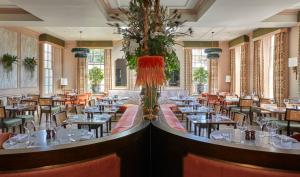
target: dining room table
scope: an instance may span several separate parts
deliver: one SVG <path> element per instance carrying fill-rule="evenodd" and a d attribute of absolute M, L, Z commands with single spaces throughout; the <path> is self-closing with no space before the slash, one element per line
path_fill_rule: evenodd
<path fill-rule="evenodd" d="M 286 111 L 286 107 L 280 107 L 272 105 L 265 104 L 262 106 L 252 106 L 252 111 L 251 111 L 253 115 L 253 112 L 255 112 L 255 110 L 266 111 L 273 115 L 272 117 L 274 117 L 278 119 L 279 120 L 284 120 L 284 118 Z"/>
<path fill-rule="evenodd" d="M 183 119 L 184 121 L 184 117 L 187 115 L 203 114 L 208 117 L 209 115 L 210 117 L 213 112 L 214 114 L 214 110 L 212 108 L 205 106 L 189 106 L 185 107 L 178 107 L 178 109 L 181 114 L 182 121 Z M 186 127 L 190 127 L 191 121 L 190 123 L 189 119 L 186 119 Z"/>
<path fill-rule="evenodd" d="M 14 105 L 9 105 L 5 106 L 5 111 L 6 109 L 9 113 L 9 117 L 15 118 L 17 114 L 23 113 L 23 112 L 28 110 L 30 107 L 29 105 L 25 104 L 12 104 Z"/>
<path fill-rule="evenodd" d="M 232 120 L 227 116 L 221 115 L 209 115 L 209 116 L 201 114 L 199 116 L 199 114 L 197 115 L 187 115 L 187 120 L 191 122 L 190 125 L 192 124 L 194 124 L 194 133 L 196 136 L 198 131 L 198 136 L 201 136 L 201 130 L 202 128 L 206 128 L 207 132 L 207 137 L 209 137 L 211 133 L 211 131 L 214 125 L 216 125 L 216 129 L 219 130 L 219 126 L 222 125 L 233 125 L 234 128 L 236 128 L 236 122 Z M 191 130 L 191 126 L 189 128 L 189 130 Z M 187 128 L 188 130 L 188 127 Z"/>
<path fill-rule="evenodd" d="M 198 99 L 196 97 L 188 96 L 177 96 L 173 97 L 169 97 L 169 100 L 174 101 L 186 102 L 187 103 L 196 101 Z"/>
<path fill-rule="evenodd" d="M 297 140 L 285 135 L 283 135 L 277 134 L 273 132 L 261 131 L 256 131 L 254 132 L 255 138 L 253 139 L 249 138 L 251 139 L 246 138 L 246 134 L 245 131 L 241 131 L 240 129 L 229 129 L 223 129 L 211 132 L 210 139 L 213 142 L 222 142 L 230 144 L 235 144 L 249 146 L 259 147 L 263 147 L 268 148 L 275 151 L 277 149 L 281 149 L 290 150 L 295 149 L 300 150 L 300 144 Z"/>
<path fill-rule="evenodd" d="M 94 129 L 96 134 L 96 139 L 97 137 L 98 139 L 99 135 L 98 129 L 100 128 L 100 137 L 104 137 L 103 136 L 103 125 L 106 124 L 106 130 L 108 133 L 111 129 L 111 120 L 112 116 L 109 114 L 97 114 L 92 116 L 94 117 L 89 117 L 88 115 L 82 114 L 75 114 L 77 115 L 72 115 L 68 116 L 68 119 L 64 122 L 67 124 L 77 124 L 79 130 L 80 129 L 85 125 L 89 127 L 89 130 Z"/>
<path fill-rule="evenodd" d="M 114 115 L 115 121 L 117 116 L 117 112 L 118 112 L 120 108 L 116 106 L 109 106 L 111 107 L 105 106 L 89 106 L 84 109 L 84 113 L 88 114 L 87 115 L 87 117 L 89 117 L 93 118 L 94 114 L 110 114 Z"/>
<path fill-rule="evenodd" d="M 95 138 L 93 133 L 89 132 L 88 130 L 82 129 L 70 129 L 68 128 L 66 129 L 62 127 L 58 127 L 52 130 L 56 133 L 50 135 L 52 136 L 46 136 L 49 135 L 46 130 L 41 130 L 28 133 L 24 134 L 18 134 L 9 138 L 9 139 L 5 141 L 2 145 L 4 149 L 15 149 L 36 148 L 42 148 L 72 143 L 88 140 Z"/>
<path fill-rule="evenodd" d="M 110 96 L 99 99 L 103 101 L 114 102 L 121 101 L 125 101 L 129 99 L 129 97 L 120 96 L 114 95 L 115 96 Z"/>

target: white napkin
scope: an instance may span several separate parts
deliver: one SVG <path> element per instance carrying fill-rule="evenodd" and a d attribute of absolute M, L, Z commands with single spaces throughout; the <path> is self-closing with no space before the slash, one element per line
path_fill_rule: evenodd
<path fill-rule="evenodd" d="M 221 134 L 215 134 L 211 136 L 213 137 L 213 138 L 217 140 L 220 140 L 224 138 Z"/>
<path fill-rule="evenodd" d="M 28 136 L 27 134 L 19 134 L 11 138 L 11 142 L 12 141 L 16 142 L 21 143 L 26 141 Z"/>

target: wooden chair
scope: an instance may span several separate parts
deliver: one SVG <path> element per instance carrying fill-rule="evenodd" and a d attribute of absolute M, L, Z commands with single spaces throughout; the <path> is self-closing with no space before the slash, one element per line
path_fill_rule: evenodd
<path fill-rule="evenodd" d="M 0 126 L 2 130 L 3 133 L 5 128 L 5 132 L 8 132 L 8 130 L 11 126 L 13 128 L 13 132 L 15 132 L 15 127 L 19 126 L 20 132 L 21 134 L 22 132 L 22 120 L 18 118 L 7 118 L 6 113 L 5 107 L 1 106 L 3 107 L 0 107 L 0 120 L 1 118 Z"/>
<path fill-rule="evenodd" d="M 20 103 L 21 99 L 21 97 L 7 97 L 7 105 L 12 105 Z"/>
<path fill-rule="evenodd" d="M 95 106 L 96 104 L 96 103 L 95 99 L 91 99 L 93 100 L 89 100 L 89 106 Z"/>
<path fill-rule="evenodd" d="M 243 123 L 246 117 L 246 115 L 241 113 L 235 112 L 233 117 L 233 121 L 237 122 L 241 120 L 243 120 Z"/>
<path fill-rule="evenodd" d="M 39 98 L 40 114 L 40 119 L 39 124 L 41 124 L 42 117 L 43 113 L 46 114 L 46 121 L 48 121 L 50 115 L 50 121 L 51 123 L 51 119 L 54 113 L 56 113 L 60 111 L 60 107 L 58 106 L 53 106 L 53 102 L 52 98 Z"/>
<path fill-rule="evenodd" d="M 55 119 L 56 126 L 63 126 L 65 129 L 67 124 L 65 121 L 69 118 L 67 117 L 67 113 L 66 111 L 62 111 L 60 112 L 59 112 L 53 115 L 54 121 Z"/>
<path fill-rule="evenodd" d="M 84 112 L 85 106 L 81 105 L 76 105 L 75 108 L 76 114 L 84 114 Z"/>
<path fill-rule="evenodd" d="M 34 116 L 36 111 L 39 119 L 38 108 L 37 101 L 29 100 L 22 100 L 21 102 L 22 104 L 26 104 L 28 107 L 28 109 L 24 112 L 22 112 L 22 114 L 16 116 L 16 118 L 18 118 L 22 120 L 22 125 L 24 128 L 25 123 L 30 121 L 34 121 Z M 28 114 L 25 113 L 28 112 Z"/>
<path fill-rule="evenodd" d="M 32 100 L 38 102 L 40 97 L 40 95 L 38 94 L 27 94 L 27 96 L 32 98 Z"/>
<path fill-rule="evenodd" d="M 248 117 L 250 118 L 250 122 L 252 126 L 252 116 L 250 116 L 252 105 L 253 107 L 253 100 L 251 99 L 240 99 L 239 101 L 239 105 L 240 106 L 231 108 L 230 112 L 233 113 L 235 113 L 236 112 L 245 114 L 248 119 Z"/>
<path fill-rule="evenodd" d="M 291 133 L 291 129 L 292 131 L 299 130 L 300 130 L 300 110 L 298 109 L 287 109 L 286 111 L 285 118 L 286 122 L 287 120 L 287 135 L 289 136 Z"/>
<path fill-rule="evenodd" d="M 212 107 L 216 106 L 214 105 L 221 103 L 219 101 L 219 97 L 216 95 L 210 95 L 210 93 L 207 97 L 207 106 Z"/>

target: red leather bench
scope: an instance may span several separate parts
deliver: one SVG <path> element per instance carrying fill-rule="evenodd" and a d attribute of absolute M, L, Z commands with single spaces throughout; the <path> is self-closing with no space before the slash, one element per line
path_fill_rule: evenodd
<path fill-rule="evenodd" d="M 267 169 L 251 167 L 241 166 L 236 164 L 224 162 L 220 161 L 212 160 L 195 155 L 192 154 L 188 154 L 184 159 L 183 167 L 183 171 L 184 177 L 299 177 L 300 175 L 299 173 L 297 173 L 282 171 Z"/>
<path fill-rule="evenodd" d="M 171 109 L 172 108 L 176 107 L 176 105 L 172 104 L 163 104 L 161 105 L 160 106 L 161 110 L 167 123 L 170 127 L 182 132 L 186 132 L 186 130 L 182 125 L 176 116 Z"/>
<path fill-rule="evenodd" d="M 111 154 L 113 155 L 106 156 L 102 158 L 94 160 L 84 162 L 80 162 L 69 165 L 59 166 L 61 167 L 45 168 L 23 171 L 12 173 L 12 172 L 0 174 L 0 177 L 120 177 L 120 161 L 119 156 L 118 158 L 116 154 Z"/>
<path fill-rule="evenodd" d="M 112 134 L 118 133 L 126 130 L 132 127 L 134 123 L 136 116 L 136 115 L 138 111 L 138 105 L 131 105 L 127 107 L 126 111 L 125 111 L 116 125 L 112 130 Z"/>

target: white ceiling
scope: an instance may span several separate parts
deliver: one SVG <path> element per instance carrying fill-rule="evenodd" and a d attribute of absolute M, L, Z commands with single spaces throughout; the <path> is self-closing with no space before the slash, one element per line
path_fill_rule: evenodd
<path fill-rule="evenodd" d="M 114 29 L 107 26 L 107 21 L 102 6 L 100 6 L 98 0 L 0 0 L 0 7 L 19 7 L 29 12 L 44 21 L 0 21 L 0 26 L 23 26 L 42 33 L 47 33 L 66 40 L 80 40 L 79 31 L 83 31 L 81 40 L 120 40 L 121 36 L 114 33 Z M 219 40 L 224 41 L 233 39 L 241 35 L 246 34 L 254 29 L 262 27 L 289 27 L 297 25 L 296 18 L 297 13 L 295 9 L 300 9 L 300 0 L 216 0 L 214 4 L 203 14 L 197 22 L 190 22 L 185 25 L 193 27 L 194 33 L 193 37 L 188 37 L 182 40 L 211 40 L 211 32 L 215 30 L 215 35 L 214 40 Z M 162 0 L 162 3 L 172 7 L 190 8 L 194 6 L 197 0 Z M 127 5 L 129 0 L 109 0 L 111 7 L 122 7 Z M 277 14 L 288 9 L 294 9 L 295 13 Z"/>

